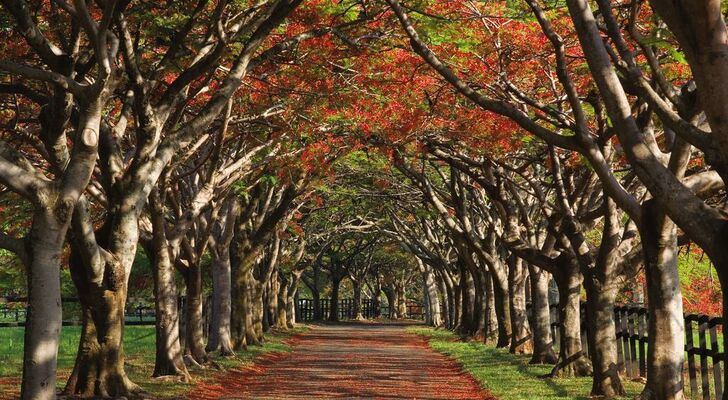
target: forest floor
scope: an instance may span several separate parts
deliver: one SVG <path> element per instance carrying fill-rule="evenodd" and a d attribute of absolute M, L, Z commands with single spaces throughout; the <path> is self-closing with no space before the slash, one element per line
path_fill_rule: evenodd
<path fill-rule="evenodd" d="M 493 400 L 497 398 L 483 390 L 473 377 L 463 371 L 461 365 L 444 355 L 434 351 L 428 346 L 426 338 L 406 332 L 409 324 L 381 323 L 342 323 L 315 325 L 308 331 L 286 341 L 292 351 L 268 353 L 256 358 L 252 365 L 232 371 L 214 383 L 200 385 L 186 397 L 191 400 L 234 399 L 292 399 L 359 398 L 477 400 Z"/>
<path fill-rule="evenodd" d="M 552 365 L 529 365 L 530 355 L 522 355 L 510 354 L 507 349 L 497 349 L 492 345 L 471 341 L 463 341 L 451 331 L 420 326 L 414 326 L 407 329 L 409 333 L 417 334 L 427 339 L 431 348 L 460 362 L 466 372 L 470 374 L 487 390 L 502 400 L 526 400 L 589 399 L 592 382 L 591 377 L 577 378 L 544 378 L 551 371 Z M 643 383 L 622 379 L 627 395 L 624 399 L 634 399 L 643 389 Z"/>

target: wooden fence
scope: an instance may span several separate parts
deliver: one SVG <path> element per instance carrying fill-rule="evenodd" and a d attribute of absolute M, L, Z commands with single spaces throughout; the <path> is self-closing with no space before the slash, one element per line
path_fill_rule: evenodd
<path fill-rule="evenodd" d="M 304 322 L 328 319 L 330 314 L 330 299 L 320 299 L 318 302 L 318 311 L 314 299 L 298 299 L 296 303 L 296 322 Z M 389 317 L 389 306 L 381 304 L 377 305 L 375 300 L 371 299 L 361 299 L 361 309 L 363 317 L 369 319 L 382 316 Z M 338 319 L 343 320 L 356 318 L 354 307 L 354 299 L 340 299 L 338 305 Z M 412 301 L 407 301 L 406 307 L 407 311 L 406 318 L 415 319 L 424 319 L 424 307 L 419 303 Z"/>
<path fill-rule="evenodd" d="M 722 318 L 704 315 L 686 314 L 684 318 L 685 324 L 685 361 L 683 386 L 686 394 L 695 399 L 721 399 L 723 392 L 722 372 L 724 351 L 722 343 Z M 619 369 L 629 379 L 646 378 L 646 371 L 648 352 L 648 310 L 641 306 L 615 306 L 614 313 Z M 581 304 L 581 338 L 585 353 L 589 356 L 592 352 L 589 345 L 588 336 L 586 306 Z M 551 326 L 555 344 L 559 344 L 559 329 L 560 325 L 556 305 L 551 305 Z"/>
<path fill-rule="evenodd" d="M 5 298 L 0 298 L 0 328 L 5 327 L 25 327 L 27 298 L 23 297 L 7 297 Z M 137 302 L 128 303 L 125 309 L 125 321 L 126 325 L 155 325 L 155 308 L 147 303 Z M 81 325 L 81 319 L 80 304 L 78 298 L 71 297 L 67 298 L 62 298 L 63 308 L 63 319 L 62 324 L 65 326 L 76 326 Z M 182 304 L 183 298 L 180 298 L 180 304 Z"/>

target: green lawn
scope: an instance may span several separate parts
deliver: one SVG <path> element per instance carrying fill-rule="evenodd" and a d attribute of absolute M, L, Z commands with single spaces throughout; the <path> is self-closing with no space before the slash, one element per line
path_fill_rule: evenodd
<path fill-rule="evenodd" d="M 213 368 L 191 372 L 195 383 L 179 383 L 151 378 L 154 366 L 155 350 L 155 332 L 153 326 L 126 326 L 125 331 L 124 345 L 126 356 L 126 369 L 131 379 L 152 395 L 163 398 L 172 398 L 193 388 L 196 382 L 213 380 L 225 371 Z M 0 328 L 0 393 L 17 393 L 19 389 L 19 380 L 22 370 L 23 328 Z M 292 335 L 306 330 L 305 325 L 290 331 L 266 334 L 266 343 L 262 346 L 252 346 L 245 352 L 239 352 L 235 358 L 225 358 L 213 357 L 214 361 L 225 369 L 237 367 L 249 362 L 255 357 L 263 353 L 274 351 L 287 351 L 291 348 L 283 342 Z M 63 327 L 58 357 L 58 387 L 62 388 L 73 366 L 80 333 L 80 327 Z"/>
<path fill-rule="evenodd" d="M 591 378 L 562 378 L 558 379 L 540 378 L 551 370 L 551 366 L 543 365 L 529 365 L 530 355 L 515 355 L 482 343 L 464 342 L 451 332 L 443 329 L 436 330 L 432 328 L 420 327 L 410 327 L 409 332 L 428 337 L 430 346 L 436 351 L 447 355 L 460 362 L 466 371 L 472 375 L 483 387 L 502 400 L 565 399 L 589 399 L 588 395 L 591 388 Z M 641 391 L 643 385 L 629 381 L 625 381 L 628 398 L 635 398 Z"/>

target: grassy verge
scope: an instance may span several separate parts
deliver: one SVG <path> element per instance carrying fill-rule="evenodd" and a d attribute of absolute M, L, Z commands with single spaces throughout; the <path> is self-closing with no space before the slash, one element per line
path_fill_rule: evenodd
<path fill-rule="evenodd" d="M 155 331 L 153 326 L 127 326 L 125 330 L 124 345 L 126 356 L 126 370 L 132 380 L 153 396 L 161 398 L 177 398 L 182 394 L 191 390 L 197 383 L 214 381 L 226 371 L 212 368 L 191 372 L 194 382 L 186 383 L 151 378 L 154 367 L 155 351 Z M 23 341 L 23 328 L 0 328 L 0 399 L 13 398 L 19 394 L 22 367 Z M 293 335 L 304 331 L 308 328 L 304 326 L 288 331 L 282 331 L 266 334 L 266 343 L 262 346 L 251 346 L 246 352 L 238 352 L 235 358 L 221 358 L 213 355 L 212 359 L 224 369 L 234 368 L 251 362 L 255 357 L 264 353 L 278 351 L 289 351 L 290 347 L 284 341 Z M 58 388 L 62 388 L 73 367 L 80 334 L 80 327 L 63 327 L 58 357 Z"/>
<path fill-rule="evenodd" d="M 591 388 L 591 378 L 562 378 L 558 379 L 540 378 L 551 370 L 551 366 L 528 364 L 530 355 L 515 355 L 486 344 L 460 341 L 457 336 L 447 330 L 422 327 L 409 327 L 408 332 L 428 337 L 429 344 L 435 351 L 445 354 L 461 363 L 465 371 L 472 375 L 483 387 L 502 400 L 561 399 L 589 399 L 588 395 Z M 627 380 L 624 384 L 629 398 L 634 398 L 641 392 L 642 384 Z"/>

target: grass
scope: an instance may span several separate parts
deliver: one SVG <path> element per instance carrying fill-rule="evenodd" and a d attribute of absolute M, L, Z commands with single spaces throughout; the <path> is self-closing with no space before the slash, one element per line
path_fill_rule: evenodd
<path fill-rule="evenodd" d="M 255 357 L 264 353 L 276 351 L 289 351 L 290 347 L 284 341 L 293 335 L 308 329 L 304 326 L 288 331 L 272 332 L 266 335 L 266 343 L 262 346 L 250 346 L 246 352 L 238 352 L 235 358 L 223 358 L 213 355 L 212 359 L 224 369 L 207 368 L 197 371 L 191 371 L 193 382 L 187 383 L 155 379 L 151 377 L 154 368 L 155 350 L 155 333 L 154 326 L 127 326 L 125 330 L 124 345 L 126 357 L 126 370 L 132 380 L 153 396 L 160 398 L 176 398 L 180 395 L 193 389 L 197 383 L 213 381 L 226 372 L 223 370 L 242 366 L 251 362 Z M 0 394 L 18 392 L 22 367 L 23 341 L 23 328 L 0 328 Z M 81 328 L 75 326 L 63 327 L 58 356 L 58 389 L 62 388 L 72 369 L 75 360 Z"/>
<path fill-rule="evenodd" d="M 591 386 L 591 378 L 562 378 L 554 379 L 541 377 L 551 371 L 551 365 L 529 365 L 530 355 L 514 355 L 503 349 L 497 349 L 487 344 L 461 341 L 456 335 L 447 330 L 422 327 L 409 327 L 408 332 L 428 337 L 429 344 L 435 351 L 445 354 L 461 363 L 465 371 L 472 375 L 483 387 L 502 400 L 561 399 L 588 399 Z M 639 383 L 623 380 L 627 394 L 625 398 L 634 399 L 641 391 L 643 386 Z"/>

